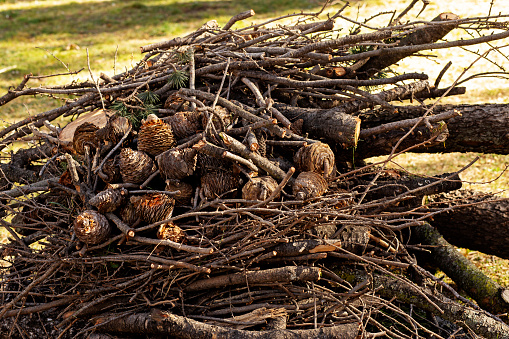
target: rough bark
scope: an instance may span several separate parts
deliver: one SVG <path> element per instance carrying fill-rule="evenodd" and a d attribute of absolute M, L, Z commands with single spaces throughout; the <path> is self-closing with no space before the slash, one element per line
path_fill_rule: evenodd
<path fill-rule="evenodd" d="M 448 192 L 460 189 L 462 185 L 461 180 L 457 174 L 452 177 L 452 178 L 445 180 L 444 179 L 452 175 L 451 173 L 446 173 L 433 177 L 418 177 L 406 176 L 396 180 L 382 180 L 376 181 L 374 185 L 365 197 L 369 199 L 378 199 L 388 197 L 395 197 L 406 192 L 419 188 L 423 189 L 411 195 L 421 197 L 425 195 L 436 194 L 444 192 Z M 370 181 L 358 181 L 357 185 L 368 185 Z"/>
<path fill-rule="evenodd" d="M 349 147 L 356 146 L 359 136 L 359 130 L 361 121 L 349 115 L 372 106 L 373 102 L 354 100 L 328 110 L 313 109 L 296 107 L 284 104 L 276 104 L 275 106 L 286 117 L 290 120 L 294 121 L 299 119 L 303 119 L 303 132 L 336 143 L 344 149 Z M 373 95 L 373 98 L 380 102 L 389 102 L 411 94 L 423 91 L 428 87 L 427 81 L 419 81 L 408 85 L 404 85 Z"/>
<path fill-rule="evenodd" d="M 447 127 L 449 131 L 449 136 L 445 142 L 411 151 L 416 152 L 474 152 L 504 154 L 509 154 L 509 105 L 505 104 L 484 104 L 480 105 L 439 105 L 434 108 L 433 113 L 438 114 L 446 111 L 456 109 L 462 114 L 447 121 Z M 419 117 L 425 113 L 425 109 L 415 106 L 397 106 L 397 114 L 388 110 L 382 109 L 373 110 L 362 113 L 359 116 L 363 122 L 361 127 L 368 128 L 390 122 Z"/>
<path fill-rule="evenodd" d="M 237 273 L 226 275 L 218 276 L 208 279 L 200 280 L 187 285 L 184 289 L 185 291 L 190 292 L 210 289 L 213 288 L 222 288 L 228 286 L 248 283 L 248 284 L 281 282 L 302 281 L 316 281 L 320 279 L 321 269 L 313 267 L 295 266 L 287 266 L 285 267 L 276 268 L 260 271 L 248 271 L 244 273 Z"/>
<path fill-rule="evenodd" d="M 172 314 L 168 314 L 158 311 L 154 311 L 150 314 L 146 313 L 135 314 L 120 318 L 116 318 L 114 314 L 109 320 L 108 316 L 98 320 L 105 324 L 100 326 L 98 330 L 108 332 L 142 334 L 162 334 L 172 336 L 176 338 L 197 339 L 210 339 L 214 338 L 233 339 L 308 339 L 345 339 L 354 338 L 358 335 L 359 324 L 355 323 L 350 323 L 329 327 L 306 330 L 287 330 L 277 329 L 265 331 L 248 331 L 229 328 L 206 324 L 195 320 Z"/>
<path fill-rule="evenodd" d="M 416 45 L 433 43 L 444 37 L 448 33 L 458 25 L 453 22 L 449 24 L 431 25 L 422 28 L 402 38 L 396 46 L 398 47 Z M 390 51 L 390 49 L 386 49 L 385 52 L 378 56 L 370 58 L 363 66 L 358 69 L 356 73 L 361 75 L 364 73 L 369 76 L 375 74 L 379 71 L 384 69 L 415 53 L 413 52 L 401 52 L 395 53 Z M 443 13 L 432 20 L 433 23 L 444 22 L 460 19 L 457 15 L 450 13 Z"/>
<path fill-rule="evenodd" d="M 394 146 L 399 142 L 401 138 L 407 134 L 410 128 L 392 130 L 384 133 L 370 136 L 360 140 L 355 150 L 335 148 L 337 161 L 344 161 L 348 159 L 353 159 L 358 160 L 376 156 L 386 155 L 390 154 Z M 399 152 L 412 147 L 412 152 L 430 152 L 429 149 L 434 149 L 444 144 L 444 139 L 448 139 L 448 129 L 446 124 L 434 124 L 432 130 L 423 124 L 416 128 L 400 143 L 396 151 Z M 416 147 L 413 146 L 420 145 Z"/>
<path fill-rule="evenodd" d="M 479 306 L 493 313 L 504 313 L 509 311 L 509 303 L 501 296 L 506 290 L 488 277 L 479 269 L 459 252 L 456 248 L 447 242 L 438 231 L 429 224 L 425 223 L 412 229 L 413 242 L 419 242 L 426 245 L 431 245 L 431 260 L 461 288 L 471 297 L 477 302 Z"/>
<path fill-rule="evenodd" d="M 412 287 L 411 284 L 400 279 L 396 279 L 387 275 L 377 274 L 368 274 L 367 272 L 359 270 L 342 270 L 338 275 L 353 284 L 357 284 L 369 278 L 372 282 L 373 289 L 377 289 L 378 293 L 382 296 L 388 299 L 395 298 L 400 301 L 412 304 L 417 307 L 430 312 L 444 319 L 459 325 L 463 325 L 477 334 L 485 338 L 492 339 L 496 339 L 509 338 L 509 326 L 504 323 L 493 318 L 481 310 L 475 310 L 456 302 L 428 289 L 422 289 L 428 296 L 433 295 L 432 300 L 443 312 L 441 312 L 433 305 L 421 294 L 416 292 L 416 286 Z"/>
<path fill-rule="evenodd" d="M 479 251 L 488 254 L 495 255 L 502 258 L 509 259 L 509 248 L 507 245 L 507 239 L 509 239 L 509 200 L 490 195 L 483 194 L 479 192 L 462 190 L 430 197 L 429 208 L 443 208 L 454 207 L 452 209 L 434 216 L 431 222 L 433 226 L 437 228 L 444 238 L 453 245 Z"/>
<path fill-rule="evenodd" d="M 291 121 L 295 121 L 299 119 L 303 120 L 302 128 L 304 133 L 308 133 L 313 137 L 323 138 L 329 141 L 341 144 L 343 148 L 356 146 L 358 140 L 361 121 L 356 117 L 341 111 L 331 111 L 327 112 L 323 110 L 310 109 L 295 107 L 284 105 L 276 105 L 282 114 Z"/>

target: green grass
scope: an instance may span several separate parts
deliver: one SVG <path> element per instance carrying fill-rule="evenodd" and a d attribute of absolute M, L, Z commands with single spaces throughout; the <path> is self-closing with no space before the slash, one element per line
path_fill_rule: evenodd
<path fill-rule="evenodd" d="M 183 35 L 196 29 L 209 20 L 216 19 L 220 25 L 224 25 L 231 16 L 252 8 L 257 13 L 253 20 L 261 20 L 280 14 L 290 13 L 302 10 L 315 12 L 322 5 L 320 0 L 230 1 L 181 1 L 177 0 L 155 1 L 79 1 L 61 0 L 57 1 L 0 1 L 0 48 L 2 55 L 0 62 L 0 69 L 16 67 L 0 74 L 0 95 L 19 84 L 24 74 L 47 75 L 84 69 L 78 76 L 67 76 L 30 81 L 29 86 L 65 84 L 75 80 L 89 78 L 87 66 L 87 48 L 89 53 L 91 68 L 96 77 L 101 71 L 112 75 L 132 66 L 142 58 L 139 48 L 143 45 L 164 40 Z M 60 101 L 21 98 L 0 108 L 0 117 L 10 121 L 22 118 L 28 114 L 35 114 L 61 105 Z"/>

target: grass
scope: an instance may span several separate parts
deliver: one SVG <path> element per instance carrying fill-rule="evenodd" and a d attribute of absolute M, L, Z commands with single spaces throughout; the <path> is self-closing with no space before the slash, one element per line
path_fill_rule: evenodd
<path fill-rule="evenodd" d="M 320 0 L 233 1 L 185 1 L 173 0 L 144 2 L 140 1 L 82 1 L 60 0 L 56 1 L 0 1 L 0 48 L 3 52 L 0 61 L 0 69 L 13 68 L 0 74 L 0 92 L 4 92 L 21 81 L 23 74 L 46 75 L 84 69 L 79 75 L 53 78 L 30 82 L 31 86 L 64 84 L 79 79 L 84 80 L 90 76 L 87 67 L 87 48 L 89 53 L 91 68 L 95 75 L 104 72 L 111 75 L 132 67 L 142 57 L 139 51 L 140 46 L 182 35 L 194 30 L 207 21 L 214 19 L 224 25 L 231 16 L 251 8 L 255 10 L 257 20 L 300 10 L 311 11 L 320 7 Z M 0 108 L 0 116 L 10 121 L 62 105 L 60 101 L 23 98 Z"/>
<path fill-rule="evenodd" d="M 91 69 L 96 78 L 100 71 L 112 75 L 132 67 L 141 57 L 139 46 L 180 36 L 194 30 L 209 20 L 215 19 L 223 26 L 231 16 L 252 8 L 256 12 L 256 16 L 239 25 L 262 21 L 276 16 L 303 10 L 310 12 L 318 10 L 322 4 L 322 0 L 241 0 L 237 1 L 215 0 L 188 1 L 180 0 L 151 1 L 65 0 L 30 1 L 0 0 L 0 49 L 2 53 L 0 60 L 0 95 L 20 82 L 24 74 L 47 75 L 85 69 L 77 75 L 56 77 L 30 81 L 29 86 L 65 84 L 89 78 L 87 66 L 87 49 L 90 59 Z M 463 49 L 455 48 L 428 52 L 434 56 L 406 58 L 396 69 L 410 71 L 421 71 L 430 74 L 431 83 L 450 59 L 454 63 L 442 80 L 442 86 L 447 86 L 455 80 L 464 68 L 469 66 L 477 56 Z M 498 191 L 509 188 L 509 176 L 506 172 L 499 180 L 492 182 L 509 163 L 509 156 L 479 154 L 480 160 L 462 174 L 462 178 L 470 182 L 473 188 L 484 191 Z M 395 161 L 412 173 L 430 175 L 457 170 L 471 161 L 477 154 L 405 154 L 398 157 Z M 509 87 L 506 80 L 493 80 L 480 79 L 467 82 L 467 96 L 445 98 L 444 103 L 509 103 Z M 22 97 L 0 108 L 0 124 L 6 124 L 62 105 L 62 99 L 45 97 Z M 488 14 L 491 1 L 462 0 L 464 1 L 432 2 L 420 17 L 428 20 L 443 12 L 452 12 L 464 17 Z M 344 16 L 366 18 L 373 14 L 394 9 L 401 11 L 410 2 L 399 0 L 364 0 L 351 2 L 351 6 L 343 12 Z M 469 256 L 493 278 L 507 285 L 507 260 L 490 268 L 493 258 L 474 252 L 464 252 Z M 495 64 L 486 60 L 480 60 L 466 76 L 484 71 L 499 70 Z M 497 1 L 492 8 L 493 13 L 506 12 L 503 1 Z M 508 60 L 499 54 L 489 56 L 496 63 L 503 65 Z M 368 23 L 387 23 L 391 14 L 385 14 Z M 465 37 L 464 32 L 456 31 L 449 35 L 448 39 Z M 409 14 L 413 18 L 421 8 L 419 3 Z M 342 29 L 346 34 L 351 26 L 343 23 Z M 343 3 L 339 3 L 331 10 L 336 11 Z"/>

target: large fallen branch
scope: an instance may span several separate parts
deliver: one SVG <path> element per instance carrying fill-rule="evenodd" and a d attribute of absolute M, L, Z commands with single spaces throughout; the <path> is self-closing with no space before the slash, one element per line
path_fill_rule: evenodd
<path fill-rule="evenodd" d="M 433 246 L 430 251 L 432 260 L 441 270 L 454 280 L 459 287 L 467 292 L 482 308 L 494 313 L 506 313 L 509 309 L 509 290 L 501 286 L 488 277 L 472 263 L 467 259 L 454 247 L 447 242 L 438 231 L 430 225 L 426 223 L 413 229 L 413 233 L 415 237 L 414 241 L 419 242 L 424 245 L 429 245 Z"/>
<path fill-rule="evenodd" d="M 423 148 L 416 149 L 415 152 L 475 152 L 505 154 L 509 154 L 509 139 L 507 132 L 509 129 L 509 116 L 507 113 L 509 109 L 507 104 L 484 104 L 482 105 L 438 105 L 433 110 L 433 114 L 437 115 L 442 113 L 456 110 L 460 115 L 447 120 L 447 127 L 449 134 L 447 141 L 441 144 L 433 145 Z M 424 108 L 412 106 L 397 106 L 397 115 L 392 111 L 381 109 L 366 112 L 360 115 L 363 122 L 363 128 L 368 128 L 405 119 L 412 119 L 421 117 L 426 111 Z M 482 125 L 482 133 L 479 133 L 480 127 Z"/>
<path fill-rule="evenodd" d="M 509 259 L 509 250 L 506 245 L 506 241 L 509 237 L 509 199 L 474 191 L 459 190 L 454 192 L 430 197 L 428 206 L 431 210 L 447 208 L 445 212 L 434 215 L 431 223 L 444 237 L 448 242 L 456 246 L 476 250 L 488 254 L 495 255 L 502 258 Z"/>
<path fill-rule="evenodd" d="M 359 324 L 355 323 L 345 324 L 317 329 L 301 330 L 284 330 L 278 329 L 263 331 L 249 331 L 233 329 L 211 325 L 173 314 L 163 313 L 157 310 L 153 310 L 151 314 L 145 313 L 136 314 L 120 318 L 114 315 L 102 317 L 96 321 L 100 324 L 99 330 L 118 333 L 164 335 L 174 336 L 180 338 L 207 339 L 211 338 L 238 339 L 306 339 L 352 339 L 356 337 L 358 333 Z"/>
<path fill-rule="evenodd" d="M 391 299 L 395 298 L 399 301 L 412 304 L 414 306 L 432 313 L 453 323 L 461 323 L 465 324 L 467 328 L 476 334 L 486 338 L 498 339 L 503 338 L 509 338 L 509 326 L 504 323 L 499 321 L 481 310 L 476 310 L 460 304 L 433 291 L 428 289 L 422 291 L 428 295 L 439 309 L 433 305 L 423 296 L 415 292 L 415 288 L 403 280 L 394 278 L 380 273 L 368 274 L 367 272 L 359 270 L 351 270 L 344 272 L 341 276 L 352 283 L 357 283 L 369 279 L 374 289 L 378 289 L 378 293 L 386 298 Z"/>

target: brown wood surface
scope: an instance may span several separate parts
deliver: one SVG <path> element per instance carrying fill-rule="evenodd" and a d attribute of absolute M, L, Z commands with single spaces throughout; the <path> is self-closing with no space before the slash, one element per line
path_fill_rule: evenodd
<path fill-rule="evenodd" d="M 396 46 L 399 47 L 433 43 L 444 37 L 448 33 L 458 25 L 453 22 L 453 23 L 441 25 L 432 25 L 419 29 L 415 32 L 408 35 L 400 39 Z M 360 75 L 364 74 L 371 75 L 375 74 L 380 71 L 415 53 L 413 52 L 403 52 L 395 53 L 390 51 L 390 49 L 385 49 L 386 53 L 383 53 L 379 56 L 370 58 L 364 65 L 357 70 L 356 74 Z M 442 13 L 431 21 L 434 22 L 444 22 L 459 19 L 457 15 L 450 13 Z"/>
<path fill-rule="evenodd" d="M 433 111 L 435 115 L 449 110 L 456 109 L 462 114 L 447 121 L 447 127 L 449 131 L 449 136 L 445 142 L 412 151 L 415 152 L 472 152 L 505 154 L 509 154 L 509 105 L 505 104 L 482 104 L 478 105 L 437 105 Z M 397 114 L 384 109 L 371 110 L 359 115 L 362 121 L 362 128 L 368 128 L 395 121 L 419 117 L 426 113 L 423 108 L 415 106 L 397 106 Z M 362 150 L 363 146 L 359 143 L 358 156 L 362 156 L 363 152 L 370 153 Z"/>
<path fill-rule="evenodd" d="M 466 190 L 460 190 L 449 193 L 430 197 L 430 207 L 434 208 L 447 207 L 454 207 L 453 210 L 435 215 L 430 222 L 444 237 L 448 241 L 453 245 L 479 251 L 488 254 L 495 255 L 502 258 L 509 259 L 509 248 L 507 245 L 507 239 L 509 239 L 509 200 L 500 198 L 494 196 Z"/>

